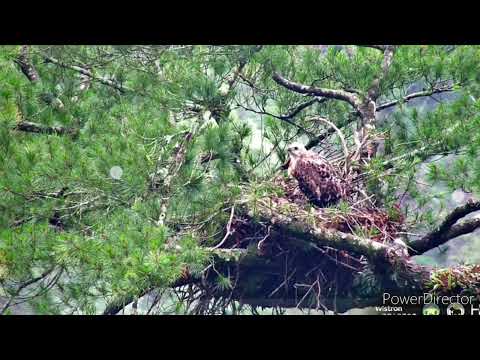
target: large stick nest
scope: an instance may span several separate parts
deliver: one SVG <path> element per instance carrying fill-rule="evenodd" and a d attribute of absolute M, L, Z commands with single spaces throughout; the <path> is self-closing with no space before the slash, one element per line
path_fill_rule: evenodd
<path fill-rule="evenodd" d="M 297 222 L 362 236 L 378 242 L 387 243 L 393 242 L 403 228 L 404 219 L 397 208 L 389 211 L 374 206 L 372 202 L 353 194 L 339 204 L 326 208 L 315 207 L 300 190 L 295 179 L 278 176 L 267 184 L 265 194 L 247 202 L 246 211 L 236 211 L 230 218 L 224 238 L 220 247 L 226 249 L 246 249 L 254 255 L 253 263 L 242 263 L 234 269 L 225 264 L 223 268 L 217 267 L 214 272 L 228 273 L 235 278 L 235 287 L 228 292 L 230 299 L 265 298 L 265 304 L 287 299 L 294 306 L 322 309 L 324 300 L 328 298 L 348 298 L 355 284 L 358 275 L 372 274 L 367 261 L 362 256 L 333 248 L 316 246 L 302 239 L 275 229 L 276 217 L 287 217 L 293 219 Z M 258 218 L 255 210 L 261 207 L 270 209 L 271 219 Z M 372 286 L 376 286 L 377 279 L 372 279 Z M 217 276 L 212 272 L 210 276 Z"/>
<path fill-rule="evenodd" d="M 299 220 L 310 222 L 313 217 L 316 226 L 362 236 L 378 242 L 389 243 L 395 240 L 404 229 L 405 218 L 397 205 L 389 210 L 375 206 L 371 198 L 361 196 L 356 192 L 352 192 L 345 198 L 335 205 L 324 208 L 313 206 L 307 197 L 300 189 L 296 180 L 292 178 L 287 178 L 280 176 L 273 180 L 273 184 L 279 189 L 278 195 L 270 196 L 264 200 L 269 202 L 271 206 L 276 208 L 281 212 L 286 211 L 285 215 L 292 216 Z"/>

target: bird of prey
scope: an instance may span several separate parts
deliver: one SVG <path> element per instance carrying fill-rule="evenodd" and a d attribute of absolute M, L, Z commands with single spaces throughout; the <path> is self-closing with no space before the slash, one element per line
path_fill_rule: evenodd
<path fill-rule="evenodd" d="M 309 199 L 315 206 L 323 207 L 331 205 L 337 202 L 342 198 L 346 197 L 347 188 L 345 182 L 343 181 L 341 173 L 324 158 L 320 155 L 312 151 L 307 150 L 302 144 L 294 143 L 287 148 L 289 156 L 288 175 L 294 177 L 298 182 L 300 189 Z"/>

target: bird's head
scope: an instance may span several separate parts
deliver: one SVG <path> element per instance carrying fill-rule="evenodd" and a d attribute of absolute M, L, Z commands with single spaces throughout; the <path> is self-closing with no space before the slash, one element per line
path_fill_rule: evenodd
<path fill-rule="evenodd" d="M 288 155 L 289 153 L 290 158 L 297 158 L 299 157 L 307 151 L 304 145 L 299 143 L 294 143 L 290 145 L 289 145 L 287 149 Z"/>

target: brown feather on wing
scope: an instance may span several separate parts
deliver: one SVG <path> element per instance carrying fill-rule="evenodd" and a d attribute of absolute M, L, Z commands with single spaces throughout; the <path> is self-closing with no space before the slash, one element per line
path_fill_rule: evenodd
<path fill-rule="evenodd" d="M 297 180 L 300 188 L 316 206 L 324 206 L 336 201 L 341 197 L 342 189 L 340 181 L 331 165 L 318 159 L 314 159 L 306 157 L 297 160 L 292 174 Z"/>

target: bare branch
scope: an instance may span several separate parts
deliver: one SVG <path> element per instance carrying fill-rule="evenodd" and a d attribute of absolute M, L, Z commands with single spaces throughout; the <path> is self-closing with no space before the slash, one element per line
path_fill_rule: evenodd
<path fill-rule="evenodd" d="M 285 121 L 289 120 L 293 118 L 299 114 L 300 112 L 316 103 L 322 103 L 328 100 L 329 99 L 324 98 L 318 99 L 320 98 L 315 98 L 303 103 L 292 109 L 285 115 L 275 115 L 271 113 L 265 111 L 257 112 L 251 109 L 245 107 L 240 104 L 237 104 L 245 110 L 254 112 L 259 114 L 271 116 L 278 119 Z"/>
<path fill-rule="evenodd" d="M 319 88 L 311 86 L 308 86 L 290 81 L 283 77 L 279 73 L 275 72 L 271 78 L 278 84 L 292 91 L 303 94 L 307 94 L 315 96 L 319 96 L 330 99 L 335 99 L 347 102 L 351 105 L 357 110 L 361 104 L 361 103 L 357 95 L 348 91 L 340 90 Z"/>
<path fill-rule="evenodd" d="M 453 87 L 443 87 L 441 88 L 435 88 L 431 90 L 412 93 L 406 96 L 399 100 L 396 100 L 381 104 L 375 109 L 378 111 L 380 111 L 390 107 L 395 106 L 400 103 L 406 103 L 415 98 L 421 97 L 430 96 L 434 94 L 453 91 Z"/>
<path fill-rule="evenodd" d="M 378 50 L 383 52 L 385 51 L 385 47 L 387 46 L 384 45 L 358 45 L 358 46 L 370 48 Z"/>
<path fill-rule="evenodd" d="M 283 121 L 297 128 L 310 136 L 314 136 L 314 134 L 291 120 L 289 116 L 281 116 L 275 115 L 266 111 L 262 111 L 256 110 L 249 108 L 246 107 L 241 104 L 238 104 L 238 106 L 247 111 L 248 111 L 252 112 L 256 114 L 263 115 L 271 116 L 275 118 Z"/>
<path fill-rule="evenodd" d="M 443 232 L 454 224 L 460 219 L 473 212 L 480 210 L 480 201 L 477 202 L 471 201 L 466 204 L 462 206 L 457 208 L 448 215 L 440 227 L 439 230 Z"/>
<path fill-rule="evenodd" d="M 471 232 L 480 227 L 480 219 L 474 219 L 463 222 L 461 224 L 453 225 L 460 219 L 473 212 L 480 210 L 480 201 L 475 202 L 471 201 L 466 204 L 453 210 L 437 228 L 422 238 L 411 243 L 409 245 L 414 253 L 412 255 L 417 254 L 421 254 L 429 250 L 439 246 L 451 239 Z"/>
<path fill-rule="evenodd" d="M 217 249 L 221 247 L 225 242 L 228 238 L 229 236 L 233 234 L 234 230 L 232 232 L 231 228 L 234 215 L 235 206 L 232 206 L 229 221 L 227 225 L 226 233 L 223 239 L 215 246 L 211 249 Z"/>
<path fill-rule="evenodd" d="M 410 249 L 409 250 L 410 255 L 418 255 L 422 254 L 447 242 L 452 239 L 453 239 L 462 235 L 468 234 L 480 227 L 480 219 L 472 219 L 453 226 L 442 233 L 435 231 L 427 235 L 420 240 L 415 241 L 409 244 Z"/>
<path fill-rule="evenodd" d="M 78 129 L 55 126 L 51 127 L 36 123 L 27 121 L 22 121 L 17 123 L 14 129 L 15 130 L 34 133 L 50 134 L 63 135 L 75 135 L 78 133 Z"/>
<path fill-rule="evenodd" d="M 328 99 L 322 98 L 324 99 L 320 99 L 316 98 L 301 104 L 297 107 L 291 110 L 287 115 L 279 116 L 277 117 L 282 120 L 294 118 L 297 115 L 303 110 L 307 108 L 316 103 L 322 103 L 326 101 Z"/>

